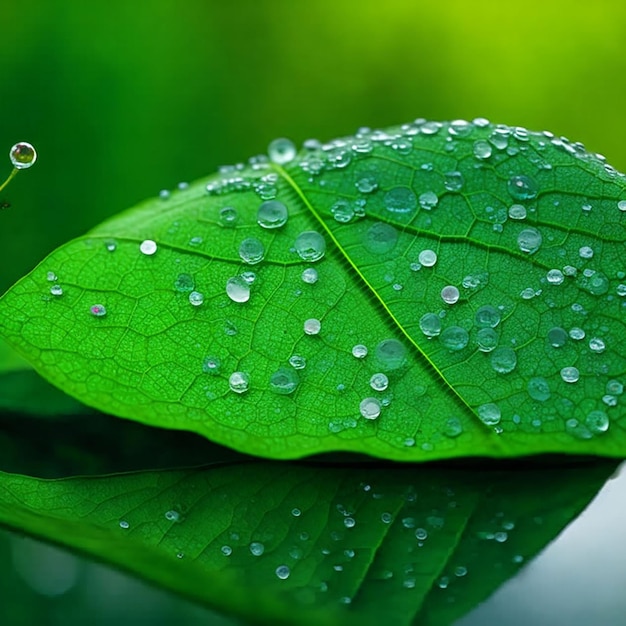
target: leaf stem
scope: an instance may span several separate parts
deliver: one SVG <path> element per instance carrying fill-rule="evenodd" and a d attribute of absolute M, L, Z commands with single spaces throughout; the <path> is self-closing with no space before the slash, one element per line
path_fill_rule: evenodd
<path fill-rule="evenodd" d="M 0 192 L 6 187 L 19 171 L 17 168 L 13 168 L 13 169 L 5 181 L 0 186 Z"/>

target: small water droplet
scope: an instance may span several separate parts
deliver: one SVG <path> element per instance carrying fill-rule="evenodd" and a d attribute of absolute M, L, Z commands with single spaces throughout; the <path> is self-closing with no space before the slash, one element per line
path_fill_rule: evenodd
<path fill-rule="evenodd" d="M 368 348 L 364 345 L 362 344 L 358 344 L 353 346 L 352 350 L 352 354 L 355 358 L 362 359 L 366 357 L 368 353 Z"/>
<path fill-rule="evenodd" d="M 250 287 L 247 281 L 246 281 L 240 276 L 228 278 L 226 285 L 226 292 L 228 296 L 233 302 L 244 303 L 250 299 Z"/>
<path fill-rule="evenodd" d="M 176 522 L 180 522 L 181 520 L 181 516 L 179 512 L 173 509 L 168 511 L 165 514 L 165 518 L 169 521 Z"/>
<path fill-rule="evenodd" d="M 299 370 L 305 369 L 306 365 L 306 361 L 305 357 L 298 355 L 292 355 L 289 359 L 289 363 L 294 369 Z"/>
<path fill-rule="evenodd" d="M 593 258 L 594 252 L 592 248 L 588 246 L 582 246 L 579 250 L 579 256 L 584 259 L 589 259 Z"/>
<path fill-rule="evenodd" d="M 150 256 L 155 254 L 157 250 L 157 245 L 155 241 L 151 240 L 144 240 L 140 245 L 140 249 L 141 253 L 145 255 Z"/>
<path fill-rule="evenodd" d="M 299 383 L 299 377 L 294 369 L 284 367 L 279 369 L 270 376 L 270 389 L 275 393 L 283 395 L 291 394 L 297 387 Z"/>
<path fill-rule="evenodd" d="M 567 332 L 562 328 L 558 327 L 554 327 L 549 330 L 547 335 L 549 343 L 553 347 L 558 348 L 562 347 L 566 344 L 567 338 Z"/>
<path fill-rule="evenodd" d="M 463 431 L 463 427 L 461 422 L 459 418 L 455 417 L 451 417 L 446 421 L 443 429 L 443 433 L 446 437 L 453 438 L 458 437 Z"/>
<path fill-rule="evenodd" d="M 462 577 L 466 575 L 468 571 L 466 567 L 462 566 L 459 566 L 454 569 L 454 575 L 458 577 Z"/>
<path fill-rule="evenodd" d="M 315 318 L 311 318 L 306 320 L 305 321 L 303 327 L 305 334 L 310 335 L 316 335 L 320 333 L 321 327 L 321 321 Z"/>
<path fill-rule="evenodd" d="M 50 291 L 51 295 L 55 296 L 59 296 L 63 295 L 63 291 L 62 287 L 58 284 L 55 284 L 50 287 Z"/>
<path fill-rule="evenodd" d="M 493 351 L 497 347 L 498 341 L 498 336 L 496 332 L 493 328 L 487 327 L 489 328 L 482 328 L 477 332 L 476 339 L 477 345 L 479 350 L 486 353 Z"/>
<path fill-rule="evenodd" d="M 522 220 L 526 218 L 527 214 L 526 208 L 523 205 L 515 204 L 510 207 L 508 211 L 508 215 L 511 219 L 516 220 Z"/>
<path fill-rule="evenodd" d="M 330 210 L 333 217 L 337 222 L 342 223 L 347 223 L 351 221 L 355 216 L 355 212 L 352 206 L 349 201 L 343 200 L 339 200 L 332 205 Z"/>
<path fill-rule="evenodd" d="M 419 323 L 420 328 L 424 335 L 428 337 L 434 337 L 438 336 L 441 332 L 442 325 L 441 320 L 439 316 L 433 313 L 426 313 L 420 318 Z"/>
<path fill-rule="evenodd" d="M 577 327 L 574 327 L 570 330 L 569 335 L 573 340 L 580 340 L 584 339 L 586 335 L 585 331 L 581 328 Z"/>
<path fill-rule="evenodd" d="M 476 311 L 475 320 L 476 325 L 480 328 L 493 328 L 497 327 L 501 320 L 501 315 L 499 310 L 494 307 L 489 305 L 486 305 L 481 307 Z"/>
<path fill-rule="evenodd" d="M 444 174 L 444 185 L 447 190 L 453 192 L 457 192 L 461 191 L 464 185 L 464 179 L 462 174 L 458 171 L 452 171 Z"/>
<path fill-rule="evenodd" d="M 191 305 L 197 307 L 202 305 L 204 301 L 204 295 L 200 292 L 195 291 L 191 291 L 189 294 L 188 299 Z"/>
<path fill-rule="evenodd" d="M 262 227 L 266 229 L 275 229 L 281 227 L 287 222 L 288 216 L 288 210 L 285 204 L 276 200 L 271 200 L 262 203 L 259 208 L 257 214 L 257 223 Z"/>
<path fill-rule="evenodd" d="M 378 182 L 374 176 L 364 176 L 355 182 L 355 185 L 358 191 L 362 193 L 371 193 L 375 191 L 378 187 Z"/>
<path fill-rule="evenodd" d="M 56 272 L 48 271 L 46 275 L 46 280 L 50 282 L 54 282 L 58 280 L 58 276 L 54 273 Z"/>
<path fill-rule="evenodd" d="M 601 353 L 605 351 L 606 347 L 604 340 L 598 337 L 594 337 L 589 340 L 589 347 L 591 351 L 597 353 Z"/>
<path fill-rule="evenodd" d="M 621 211 L 626 211 L 626 200 L 620 200 L 618 203 L 618 209 Z"/>
<path fill-rule="evenodd" d="M 552 269 L 547 272 L 546 278 L 549 283 L 555 285 L 561 285 L 564 281 L 564 274 L 558 269 Z"/>
<path fill-rule="evenodd" d="M 259 239 L 251 237 L 252 238 L 247 238 L 242 241 L 239 248 L 239 257 L 246 263 L 252 265 L 260 263 L 264 259 L 265 251 L 263 243 Z"/>
<path fill-rule="evenodd" d="M 560 373 L 563 381 L 569 383 L 576 383 L 579 379 L 579 372 L 577 368 L 572 366 L 568 366 L 561 369 Z"/>
<path fill-rule="evenodd" d="M 288 578 L 290 574 L 290 568 L 286 565 L 281 565 L 276 568 L 275 573 L 278 578 L 282 580 L 284 580 Z"/>
<path fill-rule="evenodd" d="M 107 312 L 105 306 L 101 304 L 95 304 L 90 307 L 90 314 L 96 317 L 101 317 L 105 316 Z"/>
<path fill-rule="evenodd" d="M 229 378 L 229 386 L 232 391 L 239 394 L 246 392 L 249 388 L 250 377 L 246 372 L 236 371 L 231 374 Z"/>
<path fill-rule="evenodd" d="M 417 199 L 414 192 L 410 188 L 404 187 L 395 187 L 386 193 L 384 197 L 384 202 L 386 209 L 404 222 L 408 221 L 413 215 L 417 206 Z"/>
<path fill-rule="evenodd" d="M 540 247 L 542 243 L 542 235 L 536 228 L 526 228 L 519 233 L 517 240 L 518 246 L 521 251 L 530 254 L 536 252 Z"/>
<path fill-rule="evenodd" d="M 384 373 L 380 372 L 372 375 L 370 379 L 370 385 L 373 390 L 378 391 L 385 391 L 388 387 L 389 381 L 387 376 Z"/>
<path fill-rule="evenodd" d="M 315 231 L 304 231 L 297 236 L 294 246 L 296 252 L 301 259 L 311 263 L 319 260 L 324 256 L 326 248 L 326 244 L 323 236 L 319 233 Z"/>
<path fill-rule="evenodd" d="M 617 380 L 613 379 L 608 381 L 606 385 L 605 389 L 608 394 L 612 394 L 618 396 L 623 394 L 624 388 L 623 384 Z"/>
<path fill-rule="evenodd" d="M 439 200 L 438 196 L 432 191 L 428 191 L 423 193 L 419 197 L 419 203 L 422 209 L 431 211 L 430 210 L 434 209 L 437 205 Z"/>
<path fill-rule="evenodd" d="M 441 291 L 441 297 L 443 301 L 447 304 L 451 305 L 456 303 L 459 299 L 460 295 L 459 289 L 455 286 L 451 285 L 446 285 Z"/>
<path fill-rule="evenodd" d="M 541 377 L 534 377 L 529 380 L 527 387 L 528 393 L 532 399 L 543 402 L 549 399 L 551 395 L 551 392 L 547 380 Z"/>
<path fill-rule="evenodd" d="M 375 349 L 375 356 L 382 369 L 388 371 L 398 369 L 404 365 L 406 358 L 406 349 L 402 343 L 394 339 L 387 339 L 380 342 Z"/>
<path fill-rule="evenodd" d="M 231 547 L 227 545 L 223 545 L 221 548 L 222 555 L 229 556 L 232 554 L 232 549 Z"/>
<path fill-rule="evenodd" d="M 263 543 L 259 542 L 251 542 L 249 546 L 250 552 L 255 556 L 260 556 L 264 553 L 265 547 Z"/>
<path fill-rule="evenodd" d="M 423 250 L 419 253 L 418 260 L 421 265 L 425 267 L 430 267 L 434 266 L 437 262 L 437 254 L 432 250 L 426 249 L 428 250 Z"/>
<path fill-rule="evenodd" d="M 367 419 L 373 420 L 379 417 L 381 412 L 381 404 L 379 400 L 375 398 L 371 397 L 367 397 L 360 402 L 359 409 L 362 416 Z"/>
<path fill-rule="evenodd" d="M 443 347 L 451 351 L 459 351 L 466 347 L 469 341 L 469 334 L 464 328 L 457 326 L 450 326 L 442 331 L 439 340 Z"/>
<path fill-rule="evenodd" d="M 529 177 L 524 175 L 518 175 L 510 178 L 507 184 L 508 190 L 512 197 L 517 200 L 530 200 L 535 198 L 538 193 L 538 187 L 535 181 Z"/>
<path fill-rule="evenodd" d="M 513 349 L 506 347 L 502 347 L 500 348 L 496 348 L 491 354 L 490 360 L 492 368 L 497 372 L 504 374 L 509 373 L 515 369 L 517 362 L 517 355 Z"/>
<path fill-rule="evenodd" d="M 283 165 L 292 161 L 296 155 L 296 148 L 294 144 L 291 140 L 284 138 L 277 138 L 270 143 L 268 147 L 268 155 L 271 161 L 279 165 Z"/>
<path fill-rule="evenodd" d="M 202 365 L 203 372 L 210 374 L 218 374 L 220 370 L 221 366 L 221 361 L 218 357 L 214 356 L 206 356 L 203 361 L 203 367 Z"/>
<path fill-rule="evenodd" d="M 238 212 L 234 207 L 226 206 L 221 209 L 219 215 L 219 222 L 220 226 L 225 227 L 233 227 L 237 224 L 238 218 Z"/>
<path fill-rule="evenodd" d="M 110 252 L 114 252 L 117 248 L 117 242 L 113 239 L 108 239 L 104 241 L 104 242 L 106 249 Z"/>
<path fill-rule="evenodd" d="M 484 424 L 488 426 L 495 426 L 500 422 L 501 418 L 501 411 L 497 404 L 493 403 L 485 403 L 487 404 L 480 405 L 477 409 L 479 417 Z"/>
<path fill-rule="evenodd" d="M 307 268 L 303 270 L 301 275 L 302 281 L 308 284 L 315 284 L 318 280 L 318 273 L 316 269 L 312 268 Z"/>
<path fill-rule="evenodd" d="M 607 431 L 610 424 L 608 416 L 604 411 L 598 410 L 594 410 L 589 413 L 585 419 L 585 424 L 590 431 L 595 434 L 603 433 Z"/>
<path fill-rule="evenodd" d="M 293 508 L 291 512 L 292 516 L 297 517 L 299 517 L 301 514 L 301 510 L 298 508 Z"/>
<path fill-rule="evenodd" d="M 473 148 L 473 152 L 476 158 L 483 159 L 487 159 L 491 156 L 492 152 L 492 148 L 491 144 L 486 141 L 482 140 L 474 141 Z"/>

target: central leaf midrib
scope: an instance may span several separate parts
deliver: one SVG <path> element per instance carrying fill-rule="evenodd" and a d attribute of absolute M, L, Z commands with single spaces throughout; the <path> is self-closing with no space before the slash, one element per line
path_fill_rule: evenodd
<path fill-rule="evenodd" d="M 448 389 L 471 415 L 477 417 L 476 412 L 459 393 L 447 380 L 441 371 L 406 330 L 389 308 L 384 300 L 352 260 L 319 213 L 308 199 L 303 191 L 289 174 L 280 165 L 272 164 L 275 170 L 293 189 L 332 241 L 336 248 L 392 321 L 398 329 L 414 348 L 418 354 L 435 373 Z M 492 433 L 491 429 L 478 418 L 478 422 Z"/>

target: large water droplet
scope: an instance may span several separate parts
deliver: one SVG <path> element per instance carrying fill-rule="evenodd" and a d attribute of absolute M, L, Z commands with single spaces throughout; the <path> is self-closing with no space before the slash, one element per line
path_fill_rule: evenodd
<path fill-rule="evenodd" d="M 485 403 L 487 404 L 480 405 L 477 409 L 478 415 L 482 422 L 488 426 L 495 426 L 500 422 L 501 418 L 501 411 L 497 404 L 493 403 Z"/>
<path fill-rule="evenodd" d="M 459 418 L 455 417 L 450 417 L 446 422 L 443 429 L 443 433 L 446 437 L 453 438 L 458 437 L 463 431 L 463 427 L 461 422 Z"/>
<path fill-rule="evenodd" d="M 517 240 L 519 249 L 523 252 L 531 254 L 537 251 L 540 247 L 542 243 L 542 235 L 536 228 L 526 228 L 519 233 Z"/>
<path fill-rule="evenodd" d="M 404 365 L 406 358 L 406 348 L 402 343 L 395 339 L 387 339 L 380 342 L 375 349 L 375 356 L 377 361 L 383 370 L 389 371 L 398 369 Z"/>
<path fill-rule="evenodd" d="M 491 354 L 491 358 L 490 359 L 492 368 L 497 372 L 504 374 L 509 373 L 515 369 L 517 362 L 517 355 L 513 349 L 506 347 L 496 348 Z"/>
<path fill-rule="evenodd" d="M 395 187 L 386 193 L 384 197 L 384 203 L 387 210 L 403 222 L 409 221 L 415 212 L 417 205 L 417 199 L 415 194 L 410 188 L 404 187 Z"/>
<path fill-rule="evenodd" d="M 460 293 L 457 287 L 452 285 L 446 285 L 441 291 L 441 297 L 443 301 L 447 304 L 452 305 L 459 301 Z"/>
<path fill-rule="evenodd" d="M 529 177 L 524 175 L 518 175 L 510 178 L 507 184 L 510 195 L 517 200 L 530 200 L 535 198 L 538 193 L 538 187 L 535 181 Z"/>
<path fill-rule="evenodd" d="M 239 394 L 246 392 L 248 390 L 249 386 L 250 379 L 248 374 L 240 371 L 236 371 L 231 374 L 229 378 L 229 386 L 232 391 Z"/>
<path fill-rule="evenodd" d="M 501 318 L 500 311 L 494 307 L 486 304 L 478 309 L 475 315 L 475 321 L 477 326 L 481 328 L 496 328 L 500 322 Z"/>
<path fill-rule="evenodd" d="M 385 391 L 388 387 L 389 381 L 387 376 L 383 372 L 379 372 L 372 375 L 370 379 L 370 385 L 373 390 L 378 391 Z"/>
<path fill-rule="evenodd" d="M 478 348 L 481 352 L 490 352 L 494 350 L 497 346 L 498 342 L 498 336 L 495 330 L 490 327 L 482 328 L 477 332 L 476 339 L 477 344 Z"/>
<path fill-rule="evenodd" d="M 263 260 L 265 252 L 263 244 L 258 238 L 246 238 L 241 243 L 239 249 L 239 257 L 245 262 L 251 265 L 257 264 Z"/>
<path fill-rule="evenodd" d="M 604 411 L 598 410 L 594 410 L 589 413 L 585 419 L 585 424 L 590 431 L 595 434 L 603 433 L 607 431 L 610 424 L 608 416 Z"/>
<path fill-rule="evenodd" d="M 278 394 L 285 395 L 291 394 L 297 387 L 299 383 L 299 377 L 295 370 L 290 368 L 280 368 L 270 376 L 270 389 Z"/>
<path fill-rule="evenodd" d="M 151 240 L 144 240 L 140 245 L 140 250 L 142 254 L 150 256 L 155 254 L 157 250 L 157 245 L 155 241 Z"/>
<path fill-rule="evenodd" d="M 428 249 L 421 251 L 418 256 L 418 260 L 421 265 L 425 267 L 430 267 L 434 266 L 437 262 L 437 255 L 435 251 Z"/>
<path fill-rule="evenodd" d="M 318 335 L 321 329 L 321 324 L 320 320 L 314 318 L 310 318 L 305 321 L 303 327 L 305 334 L 310 335 Z"/>
<path fill-rule="evenodd" d="M 364 418 L 373 420 L 379 417 L 381 412 L 381 404 L 379 400 L 372 397 L 368 397 L 363 399 L 360 403 L 359 408 L 361 414 Z"/>
<path fill-rule="evenodd" d="M 430 210 L 434 209 L 437 205 L 439 200 L 438 196 L 432 191 L 426 191 L 419 196 L 419 203 L 422 209 L 431 211 Z"/>
<path fill-rule="evenodd" d="M 9 155 L 13 167 L 19 170 L 30 168 L 37 161 L 37 154 L 35 148 L 30 143 L 24 142 L 19 142 L 11 147 Z"/>
<path fill-rule="evenodd" d="M 197 307 L 202 305 L 204 301 L 204 295 L 200 292 L 195 291 L 191 291 L 189 294 L 188 298 L 191 305 Z"/>
<path fill-rule="evenodd" d="M 527 387 L 528 393 L 532 399 L 543 402 L 549 399 L 551 395 L 551 393 L 548 382 L 543 377 L 534 377 L 529 380 Z"/>
<path fill-rule="evenodd" d="M 276 568 L 275 573 L 278 578 L 282 580 L 284 580 L 288 578 L 290 574 L 290 568 L 286 565 L 281 565 Z"/>
<path fill-rule="evenodd" d="M 319 233 L 315 231 L 304 231 L 297 236 L 294 246 L 296 252 L 300 258 L 308 262 L 314 262 L 319 260 L 324 256 L 326 248 L 326 244 L 323 236 Z"/>
<path fill-rule="evenodd" d="M 262 203 L 259 208 L 257 214 L 257 223 L 262 227 L 266 229 L 273 229 L 281 227 L 287 222 L 288 216 L 288 210 L 285 204 L 276 200 L 271 200 Z"/>
<path fill-rule="evenodd" d="M 244 303 L 248 301 L 250 297 L 250 287 L 247 281 L 240 276 L 228 278 L 226 285 L 226 293 L 231 300 L 238 303 Z"/>
<path fill-rule="evenodd" d="M 441 326 L 442 328 L 441 320 L 439 316 L 433 313 L 427 313 L 421 317 L 419 323 L 420 328 L 424 335 L 428 337 L 434 337 L 438 336 L 441 332 Z"/>
<path fill-rule="evenodd" d="M 444 329 L 439 338 L 440 343 L 447 349 L 451 351 L 459 351 L 466 347 L 469 341 L 469 334 L 464 328 L 457 326 L 451 326 L 445 329 Z"/>
<path fill-rule="evenodd" d="M 294 143 L 288 139 L 284 138 L 277 138 L 270 143 L 268 147 L 268 154 L 271 161 L 279 165 L 283 165 L 293 160 L 296 155 L 296 149 Z"/>
<path fill-rule="evenodd" d="M 569 383 L 576 383 L 579 379 L 579 370 L 575 367 L 569 366 L 561 369 L 560 373 L 563 381 Z"/>

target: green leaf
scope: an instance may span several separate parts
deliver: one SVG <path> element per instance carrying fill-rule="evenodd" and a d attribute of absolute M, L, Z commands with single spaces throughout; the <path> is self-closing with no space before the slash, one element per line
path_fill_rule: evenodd
<path fill-rule="evenodd" d="M 194 600 L 257 623 L 435 625 L 449 624 L 479 603 L 520 568 L 581 511 L 615 467 L 611 462 L 573 466 L 477 470 L 403 467 L 336 468 L 256 462 L 198 469 L 48 481 L 0 473 L 0 523 L 72 548 L 111 563 Z"/>
<path fill-rule="evenodd" d="M 113 414 L 164 427 L 191 430 L 241 451 L 274 458 L 292 458 L 325 451 L 349 450 L 397 460 L 422 460 L 475 455 L 506 457 L 548 451 L 623 456 L 626 452 L 626 415 L 621 397 L 626 371 L 625 280 L 626 180 L 600 158 L 563 139 L 476 120 L 473 124 L 418 122 L 386 131 L 368 131 L 321 146 L 312 141 L 292 160 L 292 145 L 279 141 L 272 146 L 273 164 L 257 157 L 246 167 L 224 168 L 218 176 L 162 199 L 152 200 L 99 226 L 89 235 L 62 246 L 4 296 L 0 304 L 0 326 L 5 337 L 49 380 L 85 403 Z M 246 239 L 244 256 L 253 261 L 260 240 L 265 258 L 257 264 L 244 263 L 239 252 Z M 49 277 L 56 275 L 63 294 L 51 295 Z M 281 205 L 261 204 L 274 197 Z"/>

